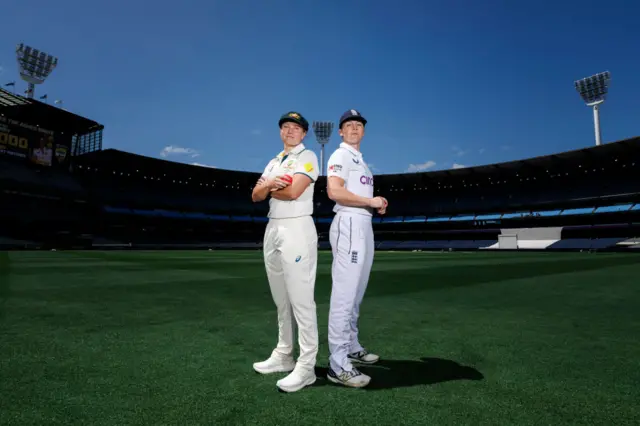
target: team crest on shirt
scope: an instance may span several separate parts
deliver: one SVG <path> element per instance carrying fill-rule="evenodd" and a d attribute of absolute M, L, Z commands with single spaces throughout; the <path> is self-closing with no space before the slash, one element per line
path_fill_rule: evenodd
<path fill-rule="evenodd" d="M 290 171 L 294 169 L 295 167 L 295 160 L 288 160 L 283 167 L 283 170 L 286 171 Z"/>

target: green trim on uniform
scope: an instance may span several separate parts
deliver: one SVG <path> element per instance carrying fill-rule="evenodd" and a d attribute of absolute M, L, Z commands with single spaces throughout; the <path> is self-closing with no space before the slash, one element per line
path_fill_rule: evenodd
<path fill-rule="evenodd" d="M 297 174 L 301 174 L 306 176 L 309 177 L 313 184 L 315 181 L 311 176 L 306 173 L 302 172 L 295 172 L 294 175 Z"/>

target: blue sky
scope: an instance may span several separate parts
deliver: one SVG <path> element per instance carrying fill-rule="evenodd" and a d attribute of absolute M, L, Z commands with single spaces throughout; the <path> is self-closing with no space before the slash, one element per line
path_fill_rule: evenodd
<path fill-rule="evenodd" d="M 63 100 L 65 108 L 105 124 L 105 147 L 188 163 L 199 163 L 221 168 L 260 171 L 281 148 L 277 126 L 278 116 L 289 110 L 298 110 L 310 120 L 337 120 L 346 109 L 358 108 L 369 121 L 362 151 L 377 173 L 396 173 L 489 164 L 593 146 L 593 116 L 573 88 L 573 81 L 608 69 L 613 74 L 609 98 L 601 111 L 603 140 L 613 141 L 640 134 L 640 69 L 638 17 L 640 6 L 628 1 L 553 1 L 521 2 L 509 0 L 390 1 L 370 0 L 345 1 L 271 0 L 148 2 L 138 0 L 99 2 L 76 1 L 3 1 L 3 18 L 0 27 L 0 83 L 17 80 L 20 92 L 27 87 L 18 77 L 14 48 L 21 41 L 60 57 L 59 66 L 36 94 Z M 312 132 L 305 143 L 319 154 Z M 330 153 L 340 141 L 336 132 L 327 148 Z"/>

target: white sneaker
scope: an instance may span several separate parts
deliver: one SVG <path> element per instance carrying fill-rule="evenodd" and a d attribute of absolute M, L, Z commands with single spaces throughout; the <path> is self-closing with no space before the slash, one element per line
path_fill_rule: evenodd
<path fill-rule="evenodd" d="M 254 363 L 253 367 L 255 371 L 261 374 L 267 374 L 287 372 L 291 372 L 295 367 L 295 361 L 291 358 L 285 358 L 277 357 L 272 355 L 270 358 L 264 361 Z"/>
<path fill-rule="evenodd" d="M 295 392 L 300 390 L 315 383 L 316 377 L 314 369 L 301 368 L 299 367 L 293 370 L 289 375 L 282 379 L 277 381 L 276 385 L 281 391 L 288 392 Z"/>
<path fill-rule="evenodd" d="M 348 355 L 348 358 L 353 362 L 364 364 L 373 364 L 379 361 L 380 357 L 376 354 L 370 353 L 365 350 L 361 350 L 363 351 L 353 353 Z"/>
<path fill-rule="evenodd" d="M 366 386 L 370 383 L 371 377 L 359 371 L 357 368 L 353 367 L 351 371 L 344 370 L 338 374 L 329 367 L 329 370 L 327 376 L 328 380 L 334 383 L 343 385 L 349 387 L 357 388 L 361 388 Z"/>

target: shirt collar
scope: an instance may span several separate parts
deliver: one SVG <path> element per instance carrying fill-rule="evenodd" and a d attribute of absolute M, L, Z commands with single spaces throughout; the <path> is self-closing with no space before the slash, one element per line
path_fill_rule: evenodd
<path fill-rule="evenodd" d="M 301 143 L 294 148 L 287 154 L 285 154 L 285 151 L 284 150 L 279 153 L 277 157 L 277 158 L 282 159 L 285 155 L 293 154 L 297 154 L 301 152 L 305 149 L 306 149 L 303 143 Z"/>
<path fill-rule="evenodd" d="M 362 153 L 359 151 L 355 149 L 350 145 L 346 143 L 342 142 L 340 145 L 340 146 L 350 152 L 354 156 L 362 158 Z"/>

